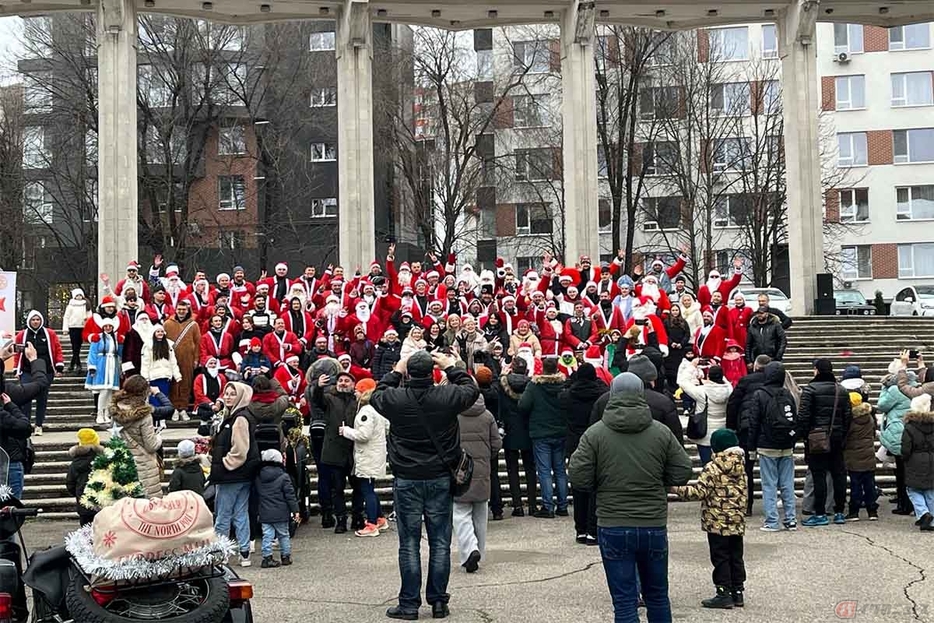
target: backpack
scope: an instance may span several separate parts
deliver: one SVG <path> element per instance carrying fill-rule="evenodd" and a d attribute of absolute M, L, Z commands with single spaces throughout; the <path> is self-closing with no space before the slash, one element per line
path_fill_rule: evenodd
<path fill-rule="evenodd" d="M 31 474 L 36 460 L 36 452 L 31 439 L 27 439 L 24 448 L 24 457 L 22 462 L 24 474 Z"/>
<path fill-rule="evenodd" d="M 793 399 L 787 390 L 783 388 L 772 389 L 764 386 L 761 390 L 766 396 L 762 420 L 774 441 L 787 440 L 790 448 L 794 446 L 795 423 L 796 408 Z"/>
<path fill-rule="evenodd" d="M 281 427 L 272 421 L 264 421 L 256 425 L 254 432 L 254 437 L 260 453 L 268 449 L 281 449 Z"/>

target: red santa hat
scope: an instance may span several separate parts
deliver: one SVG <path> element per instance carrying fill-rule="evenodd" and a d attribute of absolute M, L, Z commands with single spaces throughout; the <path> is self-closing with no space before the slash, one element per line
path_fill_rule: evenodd
<path fill-rule="evenodd" d="M 435 270 L 432 270 L 427 273 L 426 277 L 427 279 L 431 279 L 432 277 L 436 278 L 440 278 L 440 274 Z"/>
<path fill-rule="evenodd" d="M 411 318 L 413 317 L 411 310 L 407 309 L 403 310 L 402 310 L 400 315 L 401 317 L 405 317 L 407 316 Z"/>
<path fill-rule="evenodd" d="M 574 285 L 568 285 L 566 289 L 569 295 L 570 294 L 575 294 L 579 292 L 578 288 Z"/>
<path fill-rule="evenodd" d="M 300 363 L 300 358 L 296 354 L 291 354 L 285 358 L 285 363 L 288 365 L 292 365 L 296 366 Z"/>
<path fill-rule="evenodd" d="M 411 272 L 411 270 L 410 266 L 408 262 L 402 262 L 401 266 L 400 264 L 399 272 L 405 271 L 407 272 Z"/>
<path fill-rule="evenodd" d="M 101 323 L 101 327 L 102 329 L 107 326 L 110 326 L 115 332 L 119 325 L 119 321 L 115 318 L 106 318 Z"/>
<path fill-rule="evenodd" d="M 524 319 L 520 319 L 517 323 L 517 328 L 521 328 L 525 327 L 526 328 L 530 327 L 530 322 L 526 319 L 522 318 Z"/>
<path fill-rule="evenodd" d="M 177 266 L 173 264 L 169 264 L 166 269 L 166 277 L 177 277 L 179 274 L 179 270 Z"/>
<path fill-rule="evenodd" d="M 408 286 L 406 286 L 402 291 L 402 296 L 407 296 L 405 295 L 413 296 L 414 292 L 412 288 Z"/>
<path fill-rule="evenodd" d="M 570 348 L 565 347 L 560 351 L 560 355 L 562 358 L 569 355 L 573 357 L 574 355 L 574 351 Z"/>
<path fill-rule="evenodd" d="M 326 303 L 332 303 L 330 302 L 340 303 L 340 299 L 336 295 L 330 294 L 326 299 Z"/>
<path fill-rule="evenodd" d="M 101 302 L 101 306 L 112 305 L 116 305 L 115 298 L 111 295 L 105 295 L 102 300 Z"/>
<path fill-rule="evenodd" d="M 288 267 L 286 263 L 284 262 L 279 262 L 275 265 L 275 269 L 277 272 L 280 268 L 287 271 Z"/>
<path fill-rule="evenodd" d="M 215 281 L 219 284 L 223 278 L 230 279 L 230 275 L 227 273 L 221 272 L 223 273 L 218 273 L 215 279 Z"/>
<path fill-rule="evenodd" d="M 431 308 L 437 307 L 443 309 L 443 302 L 437 299 L 433 299 L 428 303 L 428 307 Z"/>
<path fill-rule="evenodd" d="M 709 305 L 707 305 L 702 308 L 702 315 L 708 315 L 713 316 L 714 314 L 713 308 Z"/>
<path fill-rule="evenodd" d="M 585 289 L 589 289 L 591 288 L 596 289 L 597 287 L 597 283 L 593 281 L 588 281 L 585 287 Z"/>
<path fill-rule="evenodd" d="M 650 274 L 643 276 L 643 282 L 646 283 L 653 283 L 657 284 L 658 280 L 656 276 L 651 274 Z"/>
<path fill-rule="evenodd" d="M 219 365 L 219 360 L 215 357 L 209 357 L 205 362 L 205 367 L 211 367 L 213 362 L 214 367 Z"/>
<path fill-rule="evenodd" d="M 516 297 L 510 294 L 506 294 L 508 295 L 503 296 L 501 300 L 503 303 L 510 302 L 516 302 Z"/>
<path fill-rule="evenodd" d="M 598 345 L 592 345 L 585 351 L 584 358 L 585 362 L 591 363 L 596 367 L 602 366 L 603 361 L 603 356 Z"/>
<path fill-rule="evenodd" d="M 338 362 L 345 361 L 349 361 L 352 359 L 350 354 L 346 353 L 343 353 L 337 357 Z"/>
<path fill-rule="evenodd" d="M 368 289 L 371 290 L 375 290 L 375 287 L 372 282 L 368 281 L 364 281 L 362 289 L 365 293 Z"/>
<path fill-rule="evenodd" d="M 383 337 L 387 337 L 391 335 L 394 336 L 398 336 L 398 332 L 393 328 L 390 327 L 384 331 Z"/>
<path fill-rule="evenodd" d="M 428 282 L 421 278 L 415 281 L 415 287 L 422 286 L 426 288 L 429 286 Z"/>
<path fill-rule="evenodd" d="M 251 349 L 257 347 L 262 347 L 262 343 L 258 337 L 252 337 L 250 341 L 250 347 Z"/>
<path fill-rule="evenodd" d="M 378 260 L 373 260 L 370 264 L 370 270 L 372 271 L 373 268 L 380 268 L 381 270 L 381 266 Z"/>
<path fill-rule="evenodd" d="M 517 350 L 518 352 L 522 352 L 526 351 L 530 352 L 534 351 L 532 345 L 528 342 L 523 342 L 521 343 L 520 343 Z"/>
<path fill-rule="evenodd" d="M 130 260 L 127 265 L 126 269 L 127 271 L 134 270 L 139 271 L 140 266 L 139 265 L 138 261 L 134 260 Z"/>
<path fill-rule="evenodd" d="M 571 282 L 575 279 L 574 278 L 567 269 L 560 274 L 559 279 L 558 277 L 559 282 L 564 282 L 566 281 Z"/>
<path fill-rule="evenodd" d="M 587 262 L 591 262 L 591 259 L 589 255 L 582 254 L 579 258 L 579 262 L 582 263 Z"/>
<path fill-rule="evenodd" d="M 556 305 L 554 301 L 552 300 L 550 300 L 545 303 L 546 309 L 556 308 Z"/>
<path fill-rule="evenodd" d="M 534 281 L 539 279 L 539 275 L 538 272 L 531 268 L 526 271 L 524 275 L 525 279 Z"/>

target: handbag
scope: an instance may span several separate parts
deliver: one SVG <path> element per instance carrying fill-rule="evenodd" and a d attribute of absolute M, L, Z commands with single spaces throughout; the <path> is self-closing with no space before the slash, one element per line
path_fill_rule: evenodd
<path fill-rule="evenodd" d="M 702 439 L 707 435 L 708 423 L 708 414 L 709 402 L 705 400 L 704 409 L 699 413 L 695 411 L 689 415 L 686 434 L 689 439 L 697 440 Z"/>
<path fill-rule="evenodd" d="M 423 410 L 419 409 L 418 416 L 428 435 L 435 449 L 437 455 L 448 468 L 451 475 L 451 492 L 454 497 L 459 497 L 465 494 L 469 490 L 474 470 L 474 461 L 471 455 L 461 447 L 461 454 L 457 461 L 456 466 L 453 467 L 445 461 L 443 449 L 434 433 L 425 420 Z"/>
<path fill-rule="evenodd" d="M 835 393 L 833 409 L 831 420 L 829 427 L 825 427 L 815 428 L 809 431 L 807 439 L 807 449 L 809 454 L 828 454 L 831 450 L 831 435 L 838 405 L 839 393 L 839 387 L 835 384 Z"/>

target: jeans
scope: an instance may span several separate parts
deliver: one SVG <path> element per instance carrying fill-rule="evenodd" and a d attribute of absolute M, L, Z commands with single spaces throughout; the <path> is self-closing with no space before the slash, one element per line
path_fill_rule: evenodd
<path fill-rule="evenodd" d="M 706 465 L 708 463 L 712 460 L 712 450 L 710 446 L 706 446 L 697 444 L 697 448 L 700 460 L 702 465 Z"/>
<path fill-rule="evenodd" d="M 803 492 L 802 509 L 805 514 L 833 514 L 833 499 L 829 499 L 825 503 L 825 513 L 815 512 L 814 501 L 814 484 L 813 475 L 809 468 L 806 475 Z M 828 472 L 825 477 L 825 481 L 829 493 L 833 490 L 833 480 Z M 828 494 L 832 497 L 832 493 Z"/>
<path fill-rule="evenodd" d="M 34 399 L 36 408 L 36 414 L 35 425 L 40 427 L 43 425 L 46 414 L 49 394 L 49 386 L 39 392 Z M 32 421 L 31 416 L 33 400 L 21 406 L 22 411 L 26 417 Z M 25 385 L 33 380 L 30 372 L 24 371 L 21 376 L 21 383 Z M 47 374 L 51 385 L 55 377 L 55 370 L 54 366 L 48 370 Z"/>
<path fill-rule="evenodd" d="M 640 619 L 637 610 L 640 580 L 643 599 L 645 603 L 648 623 L 672 623 L 671 607 L 668 595 L 668 541 L 666 528 L 627 527 L 605 528 L 598 529 L 598 539 L 608 586 L 614 606 L 614 623 L 638 623 Z"/>
<path fill-rule="evenodd" d="M 743 535 L 729 536 L 722 536 L 717 534 L 707 533 L 711 562 L 713 566 L 712 579 L 715 586 L 735 591 L 743 591 L 746 574 L 743 557 L 744 553 Z"/>
<path fill-rule="evenodd" d="M 249 502 L 250 498 L 251 482 L 238 482 L 236 483 L 218 483 L 216 487 L 215 502 L 215 532 L 219 535 L 227 537 L 230 532 L 231 522 L 234 527 L 239 548 L 241 553 L 249 554 L 250 539 Z"/>
<path fill-rule="evenodd" d="M 272 557 L 272 544 L 274 539 L 278 538 L 279 542 L 281 556 L 291 556 L 291 544 L 289 532 L 289 521 L 285 522 L 267 523 L 262 523 L 262 544 L 261 549 L 263 558 Z"/>
<path fill-rule="evenodd" d="M 907 492 L 909 498 L 914 508 L 915 516 L 919 518 L 928 513 L 934 513 L 934 488 L 925 490 L 908 487 Z"/>
<path fill-rule="evenodd" d="M 364 501 L 366 512 L 366 518 L 368 523 L 372 524 L 376 524 L 379 514 L 379 501 L 375 489 L 375 479 L 370 479 L 358 478 L 359 485 Z"/>
<path fill-rule="evenodd" d="M 784 520 L 785 524 L 796 522 L 794 482 L 794 456 L 772 457 L 759 454 L 760 473 L 766 526 L 773 527 L 779 527 L 779 519 L 777 505 L 777 499 L 780 491 L 783 506 Z"/>
<path fill-rule="evenodd" d="M 8 483 L 12 490 L 12 495 L 20 501 L 22 498 L 24 487 L 24 472 L 23 463 L 16 461 L 18 462 L 10 462 L 8 468 Z"/>
<path fill-rule="evenodd" d="M 878 510 L 876 484 L 874 476 L 874 471 L 849 471 L 851 489 L 850 498 L 850 511 L 854 512 L 862 508 L 869 510 Z"/>
<path fill-rule="evenodd" d="M 566 440 L 563 438 L 541 439 L 533 440 L 533 450 L 541 488 L 543 507 L 550 512 L 554 510 L 553 490 L 555 483 L 557 486 L 557 508 L 564 512 L 568 506 L 568 483 L 565 465 L 565 446 Z M 554 482 L 552 478 L 554 474 Z"/>
<path fill-rule="evenodd" d="M 346 518 L 345 485 L 349 477 L 352 490 L 352 497 L 351 510 L 353 517 L 362 517 L 364 513 L 364 501 L 360 486 L 360 479 L 352 475 L 352 469 L 349 465 L 345 466 L 334 466 L 329 466 L 332 505 L 335 516 L 340 520 Z"/>
<path fill-rule="evenodd" d="M 526 492 L 530 511 L 535 508 L 537 481 L 535 461 L 531 450 L 506 450 L 506 460 L 511 500 L 513 508 L 523 508 L 519 467 L 519 461 L 521 456 L 522 465 L 526 478 Z"/>
<path fill-rule="evenodd" d="M 394 483 L 394 504 L 399 542 L 399 567 L 401 579 L 401 586 L 398 598 L 400 609 L 406 612 L 416 612 L 421 604 L 420 590 L 422 575 L 420 551 L 421 527 L 424 519 L 428 538 L 429 552 L 428 578 L 426 589 L 426 599 L 429 604 L 448 603 L 450 597 L 447 591 L 451 562 L 451 548 L 453 513 L 453 498 L 451 492 L 451 477 L 445 477 L 428 480 L 410 480 L 396 477 Z"/>
<path fill-rule="evenodd" d="M 846 499 L 846 472 L 843 449 L 834 442 L 829 453 L 808 455 L 807 460 L 813 476 L 814 484 L 814 508 L 815 514 L 822 513 L 827 501 L 827 487 L 826 474 L 830 473 L 833 485 L 834 513 L 840 513 L 844 511 Z"/>

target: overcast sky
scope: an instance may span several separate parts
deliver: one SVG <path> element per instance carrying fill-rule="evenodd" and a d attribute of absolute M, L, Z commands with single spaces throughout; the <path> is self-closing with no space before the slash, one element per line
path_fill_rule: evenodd
<path fill-rule="evenodd" d="M 21 30 L 21 19 L 17 17 L 1 17 L 0 22 L 0 84 L 6 84 L 19 81 L 16 71 L 16 61 L 20 55 L 19 37 Z"/>

